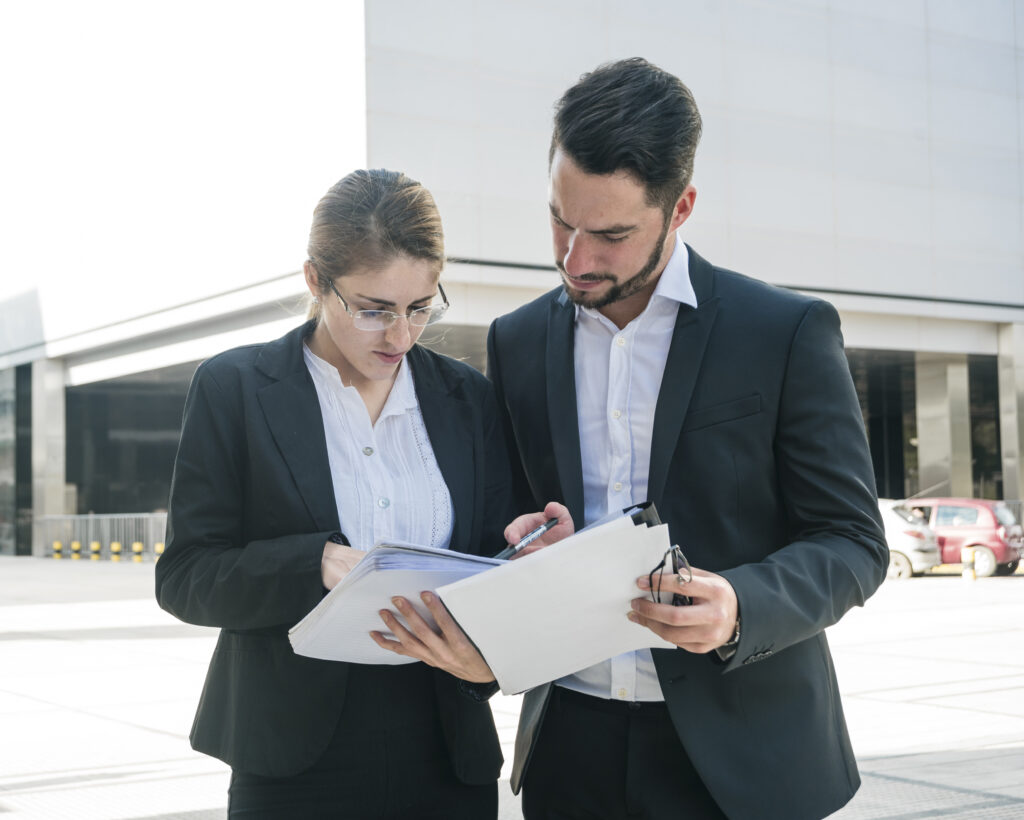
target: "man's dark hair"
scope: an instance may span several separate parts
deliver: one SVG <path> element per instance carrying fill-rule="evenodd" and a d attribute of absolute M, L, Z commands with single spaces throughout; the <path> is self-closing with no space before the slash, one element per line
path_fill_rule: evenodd
<path fill-rule="evenodd" d="M 701 118 L 691 92 L 678 78 L 641 58 L 632 58 L 602 65 L 581 77 L 579 82 L 566 91 L 556 104 L 555 123 L 549 155 L 549 164 L 559 148 L 587 173 L 603 175 L 625 170 L 645 186 L 648 203 L 669 212 L 692 178 L 695 151 L 701 135 Z"/>

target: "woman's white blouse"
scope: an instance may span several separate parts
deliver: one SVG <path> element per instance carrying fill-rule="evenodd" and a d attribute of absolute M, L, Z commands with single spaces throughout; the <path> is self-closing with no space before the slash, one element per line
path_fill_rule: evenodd
<path fill-rule="evenodd" d="M 355 387 L 343 385 L 337 369 L 304 347 L 304 358 L 317 392 L 323 418 L 328 455 L 341 530 L 353 547 L 368 551 L 377 542 L 400 542 L 446 548 L 450 543 L 454 515 L 450 494 L 438 466 L 421 414 L 409 364 L 403 360 L 391 391 L 376 424 L 371 425 L 368 411 Z"/>

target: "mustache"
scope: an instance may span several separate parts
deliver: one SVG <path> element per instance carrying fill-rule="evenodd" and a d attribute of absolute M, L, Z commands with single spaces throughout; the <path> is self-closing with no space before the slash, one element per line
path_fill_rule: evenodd
<path fill-rule="evenodd" d="M 614 276 L 604 273 L 591 272 L 570 278 L 586 282 L 609 281 L 616 281 Z M 556 261 L 555 266 L 561 273 L 568 277 L 570 276 L 567 272 L 562 262 Z"/>

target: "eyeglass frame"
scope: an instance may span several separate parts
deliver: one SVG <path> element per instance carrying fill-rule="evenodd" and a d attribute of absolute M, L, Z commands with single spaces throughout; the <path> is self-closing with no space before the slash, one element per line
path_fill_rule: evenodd
<path fill-rule="evenodd" d="M 354 326 L 358 329 L 367 332 L 374 332 L 390 329 L 399 318 L 405 318 L 411 326 L 420 327 L 425 327 L 441 320 L 449 308 L 450 303 L 440 282 L 438 282 L 438 289 L 443 301 L 442 305 L 430 305 L 415 309 L 407 314 L 398 314 L 392 311 L 376 309 L 364 309 L 353 312 L 344 298 L 336 288 L 333 280 L 328 280 L 329 285 L 332 291 L 341 302 L 347 314 L 352 318 Z M 390 319 L 384 327 L 371 328 L 359 326 L 360 314 L 376 314 L 382 317 L 389 315 Z M 412 317 L 418 314 L 423 316 L 425 311 L 427 316 L 436 317 L 421 324 L 413 321 Z M 364 321 L 369 317 L 363 316 L 361 317 Z"/>
<path fill-rule="evenodd" d="M 691 581 L 693 576 L 692 569 L 687 558 L 678 545 L 672 545 L 664 554 L 661 560 L 651 571 L 648 576 L 651 599 L 656 604 L 660 604 L 662 571 L 666 567 L 670 555 L 672 560 L 672 571 L 682 579 L 685 571 L 686 576 L 684 583 Z M 692 599 L 688 596 L 674 592 L 671 603 L 674 606 L 691 605 Z"/>

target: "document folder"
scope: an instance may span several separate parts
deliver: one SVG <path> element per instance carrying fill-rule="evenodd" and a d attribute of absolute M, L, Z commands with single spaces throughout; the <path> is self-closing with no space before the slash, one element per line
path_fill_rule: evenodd
<path fill-rule="evenodd" d="M 413 660 L 382 649 L 367 634 L 372 630 L 388 633 L 377 611 L 392 608 L 392 596 L 406 597 L 429 623 L 434 624 L 418 595 L 422 590 L 433 589 L 486 660 L 505 694 L 517 693 L 627 651 L 652 647 L 675 647 L 651 631 L 627 620 L 631 600 L 644 594 L 635 581 L 656 566 L 670 547 L 667 526 L 660 523 L 654 506 L 648 503 L 617 512 L 557 543 L 509 562 L 413 545 L 377 545 L 288 635 L 296 653 L 321 659 L 376 664 L 406 664 Z"/>

